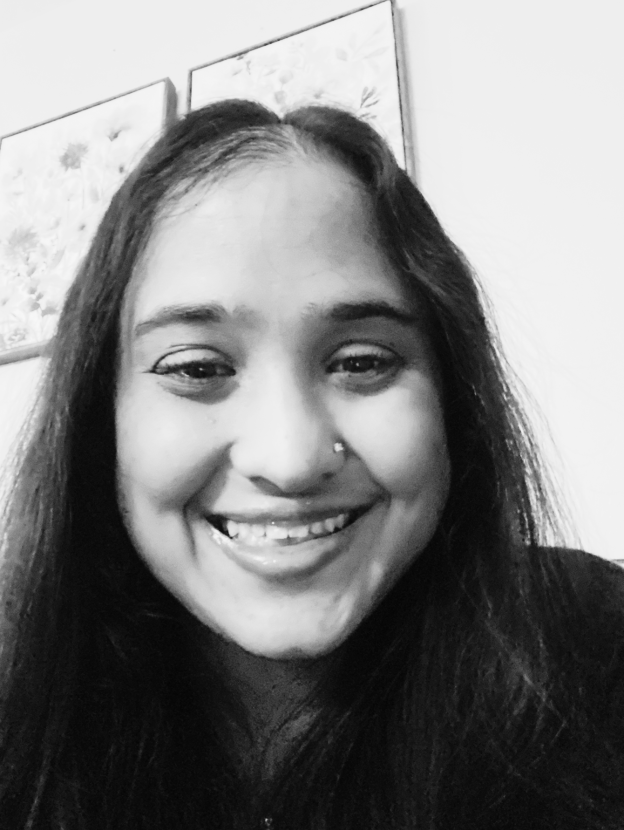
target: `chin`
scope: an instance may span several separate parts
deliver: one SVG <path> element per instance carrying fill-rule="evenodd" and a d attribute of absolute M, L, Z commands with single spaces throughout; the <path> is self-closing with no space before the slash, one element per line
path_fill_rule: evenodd
<path fill-rule="evenodd" d="M 335 633 L 330 636 L 324 634 L 301 636 L 296 639 L 291 638 L 285 639 L 281 636 L 267 637 L 260 639 L 256 636 L 231 638 L 241 647 L 252 654 L 274 660 L 310 660 L 323 657 L 331 653 L 344 643 L 353 631 L 349 630 Z"/>
<path fill-rule="evenodd" d="M 331 642 L 297 643 L 289 642 L 285 643 L 279 642 L 259 642 L 255 639 L 249 639 L 237 638 L 234 642 L 246 651 L 257 656 L 275 660 L 312 660 L 323 656 L 332 652 L 342 641 Z"/>

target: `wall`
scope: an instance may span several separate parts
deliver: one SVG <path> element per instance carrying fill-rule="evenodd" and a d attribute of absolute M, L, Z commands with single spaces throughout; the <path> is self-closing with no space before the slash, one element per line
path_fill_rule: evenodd
<path fill-rule="evenodd" d="M 509 360 L 534 399 L 530 407 L 547 454 L 577 522 L 581 544 L 604 557 L 624 558 L 618 519 L 624 463 L 622 368 L 624 329 L 620 317 L 624 295 L 620 238 L 624 221 L 624 121 L 622 115 L 624 53 L 619 42 L 621 6 L 618 0 L 596 0 L 591 4 L 546 0 L 502 3 L 497 0 L 398 0 L 407 52 L 407 70 L 419 182 L 447 228 L 474 263 L 492 297 Z M 14 13 L 0 36 L 0 135 L 167 76 L 174 80 L 183 102 L 187 68 L 359 7 L 357 0 L 176 0 L 175 4 L 130 0 L 86 3 L 68 0 L 12 0 Z M 0 367 L 0 458 L 6 458 L 39 370 L 39 360 Z"/>

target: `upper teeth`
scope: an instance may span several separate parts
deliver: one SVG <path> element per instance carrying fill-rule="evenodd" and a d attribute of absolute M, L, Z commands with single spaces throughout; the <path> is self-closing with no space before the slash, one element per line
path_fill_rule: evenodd
<path fill-rule="evenodd" d="M 326 535 L 344 527 L 349 517 L 349 513 L 343 513 L 334 517 L 313 523 L 293 526 L 283 526 L 272 524 L 266 525 L 242 523 L 229 520 L 225 520 L 225 527 L 228 534 L 231 538 L 237 538 L 248 541 L 293 539 L 302 539 Z"/>

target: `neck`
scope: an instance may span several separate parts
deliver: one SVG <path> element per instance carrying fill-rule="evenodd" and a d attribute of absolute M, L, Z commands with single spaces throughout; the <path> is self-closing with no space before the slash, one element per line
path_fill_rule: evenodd
<path fill-rule="evenodd" d="M 295 742 L 311 724 L 319 706 L 317 689 L 327 663 L 327 658 L 278 660 L 253 654 L 215 634 L 205 627 L 195 631 L 199 636 L 200 658 L 207 662 L 219 674 L 238 705 L 238 722 L 233 724 L 228 739 L 235 749 L 239 761 L 246 767 L 261 763 L 262 774 L 271 775 Z"/>
<path fill-rule="evenodd" d="M 225 675 L 227 681 L 237 692 L 252 725 L 262 730 L 279 726 L 300 710 L 309 708 L 314 690 L 322 674 L 324 661 L 308 659 L 279 660 L 251 654 L 234 643 L 212 635 L 211 644 L 212 657 Z"/>

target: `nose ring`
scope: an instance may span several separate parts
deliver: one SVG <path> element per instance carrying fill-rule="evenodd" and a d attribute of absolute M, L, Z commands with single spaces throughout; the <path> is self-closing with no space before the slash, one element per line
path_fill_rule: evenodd
<path fill-rule="evenodd" d="M 333 452 L 337 454 L 342 453 L 344 453 L 346 449 L 344 443 L 340 442 L 335 442 L 333 445 Z"/>

